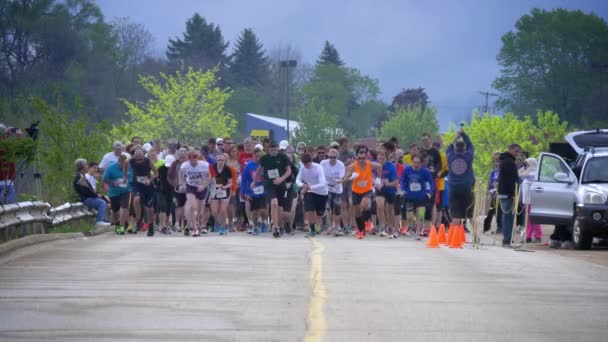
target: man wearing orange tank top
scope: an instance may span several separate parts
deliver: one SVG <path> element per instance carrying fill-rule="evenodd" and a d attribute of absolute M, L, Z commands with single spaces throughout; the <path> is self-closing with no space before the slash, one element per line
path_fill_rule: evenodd
<path fill-rule="evenodd" d="M 374 169 L 377 175 L 382 175 L 382 165 L 377 163 L 373 162 L 367 160 L 368 148 L 363 145 L 356 148 L 356 161 L 347 167 L 346 174 L 342 182 L 352 180 L 352 201 L 355 212 L 355 219 L 358 229 L 357 238 L 362 239 L 365 235 L 365 222 L 371 218 L 371 199 L 373 190 L 374 178 Z"/>

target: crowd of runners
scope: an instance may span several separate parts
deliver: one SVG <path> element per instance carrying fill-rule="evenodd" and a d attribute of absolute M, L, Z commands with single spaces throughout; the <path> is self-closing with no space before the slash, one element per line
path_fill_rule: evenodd
<path fill-rule="evenodd" d="M 473 145 L 465 132 L 459 131 L 456 140 L 444 151 L 440 140 L 423 133 L 420 144 L 412 143 L 404 151 L 395 137 L 370 149 L 364 145 L 352 146 L 347 137 L 316 148 L 301 142 L 294 146 L 285 141 L 245 139 L 242 144 L 235 144 L 230 137 L 209 139 L 208 144 L 199 149 L 181 145 L 176 139 L 144 141 L 136 136 L 127 146 L 118 141 L 99 163 L 79 159 L 75 162 L 77 171 L 73 184 L 76 192 L 87 206 L 97 209 L 98 226 L 114 225 L 116 234 L 135 234 L 140 231 L 152 236 L 156 231 L 165 234 L 182 233 L 187 236 L 215 233 L 225 235 L 231 232 L 245 231 L 253 235 L 269 232 L 275 237 L 302 231 L 308 236 L 319 234 L 342 236 L 352 234 L 361 239 L 370 234 L 385 236 L 391 239 L 406 235 L 419 239 L 426 234 L 430 225 L 459 224 L 472 214 L 474 180 L 472 171 Z M 451 189 L 448 196 L 445 180 L 449 173 Z"/>

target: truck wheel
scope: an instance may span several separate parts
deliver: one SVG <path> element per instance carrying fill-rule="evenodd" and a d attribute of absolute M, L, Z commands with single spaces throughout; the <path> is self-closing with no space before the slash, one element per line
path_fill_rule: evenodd
<path fill-rule="evenodd" d="M 577 219 L 575 219 L 572 231 L 572 240 L 577 250 L 587 250 L 591 249 L 593 240 L 593 236 L 588 228 L 587 230 L 581 221 Z"/>

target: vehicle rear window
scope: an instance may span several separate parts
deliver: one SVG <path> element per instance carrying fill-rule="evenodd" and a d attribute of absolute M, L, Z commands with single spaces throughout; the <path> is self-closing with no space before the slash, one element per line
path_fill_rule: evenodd
<path fill-rule="evenodd" d="M 598 147 L 608 147 L 608 132 L 592 132 L 594 133 L 589 133 L 577 135 L 578 136 L 573 137 L 574 142 L 581 148 L 585 148 L 593 146 Z"/>

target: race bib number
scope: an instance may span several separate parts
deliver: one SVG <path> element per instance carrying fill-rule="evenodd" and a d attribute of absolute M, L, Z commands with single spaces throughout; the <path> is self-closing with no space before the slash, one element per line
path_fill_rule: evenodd
<path fill-rule="evenodd" d="M 422 190 L 421 184 L 416 182 L 414 183 L 410 183 L 410 185 L 409 187 L 411 192 L 418 192 Z"/>
<path fill-rule="evenodd" d="M 363 187 L 361 188 L 367 187 L 368 183 L 368 181 L 358 181 L 357 184 L 358 187 Z"/>
<path fill-rule="evenodd" d="M 224 189 L 216 189 L 215 195 L 216 195 L 215 197 L 219 199 L 223 199 L 227 198 L 227 191 Z"/>
<path fill-rule="evenodd" d="M 278 177 L 279 177 L 279 173 L 278 169 L 271 169 L 273 170 L 268 170 L 268 175 L 269 179 L 274 179 Z"/>
<path fill-rule="evenodd" d="M 137 176 L 136 179 L 138 183 L 145 183 L 149 178 L 150 177 L 144 176 Z"/>
<path fill-rule="evenodd" d="M 264 187 L 262 186 L 257 186 L 253 189 L 253 193 L 256 195 L 260 195 L 264 193 Z"/>

